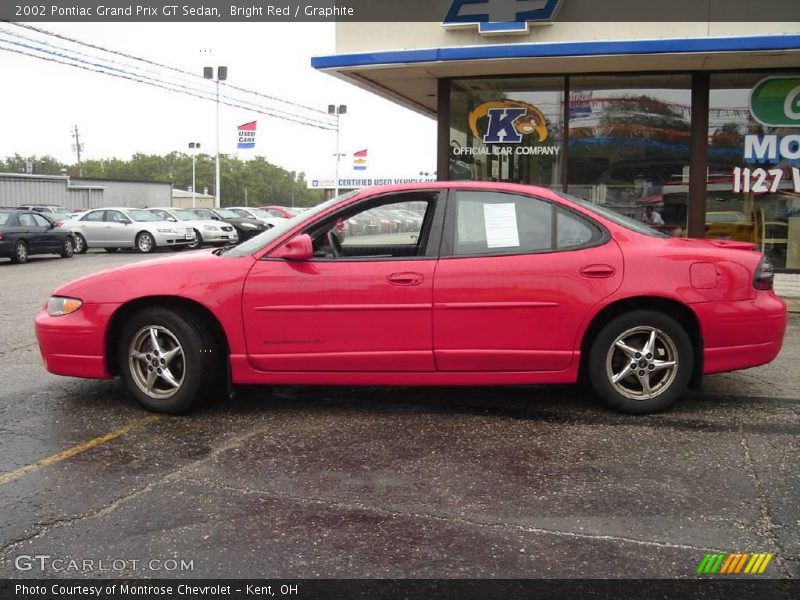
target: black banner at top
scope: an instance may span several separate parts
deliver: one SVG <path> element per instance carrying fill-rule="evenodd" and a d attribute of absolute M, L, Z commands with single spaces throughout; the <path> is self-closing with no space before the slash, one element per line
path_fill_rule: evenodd
<path fill-rule="evenodd" d="M 800 1 L 796 0 L 273 0 L 267 1 L 195 0 L 4 0 L 0 4 L 0 20 L 38 22 L 311 22 L 338 21 L 363 22 L 437 22 L 456 27 L 487 23 L 548 24 L 558 22 L 800 22 Z"/>

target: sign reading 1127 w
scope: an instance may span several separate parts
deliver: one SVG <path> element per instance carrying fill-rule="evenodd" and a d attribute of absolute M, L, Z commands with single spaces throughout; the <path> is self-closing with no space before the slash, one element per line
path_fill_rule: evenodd
<path fill-rule="evenodd" d="M 784 170 L 780 169 L 770 169 L 758 168 L 754 169 L 737 167 L 733 169 L 733 193 L 751 193 L 755 194 L 774 193 L 778 191 L 785 175 Z M 800 193 L 800 168 L 794 166 L 791 170 L 791 178 L 793 185 L 793 189 L 795 193 Z"/>

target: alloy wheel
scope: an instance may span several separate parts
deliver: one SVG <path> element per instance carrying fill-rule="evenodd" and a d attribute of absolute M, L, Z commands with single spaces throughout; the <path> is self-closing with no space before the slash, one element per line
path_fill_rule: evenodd
<path fill-rule="evenodd" d="M 137 247 L 140 252 L 145 253 L 150 252 L 153 248 L 153 240 L 151 236 L 146 233 L 142 233 L 139 237 L 137 241 Z"/>
<path fill-rule="evenodd" d="M 157 400 L 164 400 L 170 398 L 180 390 L 184 380 L 186 365 L 186 359 L 182 346 L 174 334 L 164 327 L 152 325 L 141 328 L 133 337 L 129 349 L 129 369 L 137 386 L 148 396 Z"/>
<path fill-rule="evenodd" d="M 616 338 L 607 352 L 605 369 L 609 382 L 618 393 L 632 400 L 649 400 L 665 392 L 673 382 L 678 371 L 678 354 L 675 343 L 665 332 L 657 328 L 648 326 L 639 326 L 626 331 Z"/>

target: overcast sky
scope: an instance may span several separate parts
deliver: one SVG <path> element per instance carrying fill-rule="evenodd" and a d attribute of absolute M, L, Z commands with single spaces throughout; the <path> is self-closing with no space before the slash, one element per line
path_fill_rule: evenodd
<path fill-rule="evenodd" d="M 410 176 L 435 169 L 435 122 L 311 68 L 310 57 L 335 53 L 334 25 L 325 23 L 229 23 L 207 24 L 161 23 L 152 24 L 52 23 L 38 26 L 86 42 L 127 53 L 200 74 L 204 65 L 228 65 L 231 84 L 326 110 L 329 103 L 348 104 L 348 114 L 341 120 L 341 151 L 349 155 L 342 159 L 340 176 L 353 175 L 351 153 L 365 148 L 369 150 L 367 175 Z M 160 154 L 187 150 L 188 141 L 199 141 L 205 153 L 215 153 L 215 102 L 0 50 L 0 71 L 3 79 L 0 109 L 0 155 L 51 155 L 65 162 L 75 162 L 71 134 L 73 125 L 79 126 L 84 159 L 127 158 L 138 152 Z M 257 149 L 238 151 L 241 158 L 259 155 L 288 170 L 305 171 L 308 177 L 333 177 L 335 134 L 223 105 L 220 114 L 220 152 L 236 154 L 236 125 L 258 120 Z M 4 22 L 0 30 L 32 34 Z M 120 62 L 132 62 L 119 56 Z"/>

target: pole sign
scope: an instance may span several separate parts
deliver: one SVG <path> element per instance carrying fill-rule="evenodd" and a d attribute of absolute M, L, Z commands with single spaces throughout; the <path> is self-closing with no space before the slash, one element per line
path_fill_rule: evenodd
<path fill-rule="evenodd" d="M 253 120 L 253 122 L 246 123 L 238 126 L 238 140 L 237 149 L 251 149 L 255 147 L 255 142 L 257 122 Z"/>
<path fill-rule="evenodd" d="M 773 127 L 800 127 L 800 77 L 770 77 L 761 81 L 753 88 L 750 98 L 750 111 L 754 118 L 763 125 Z"/>

